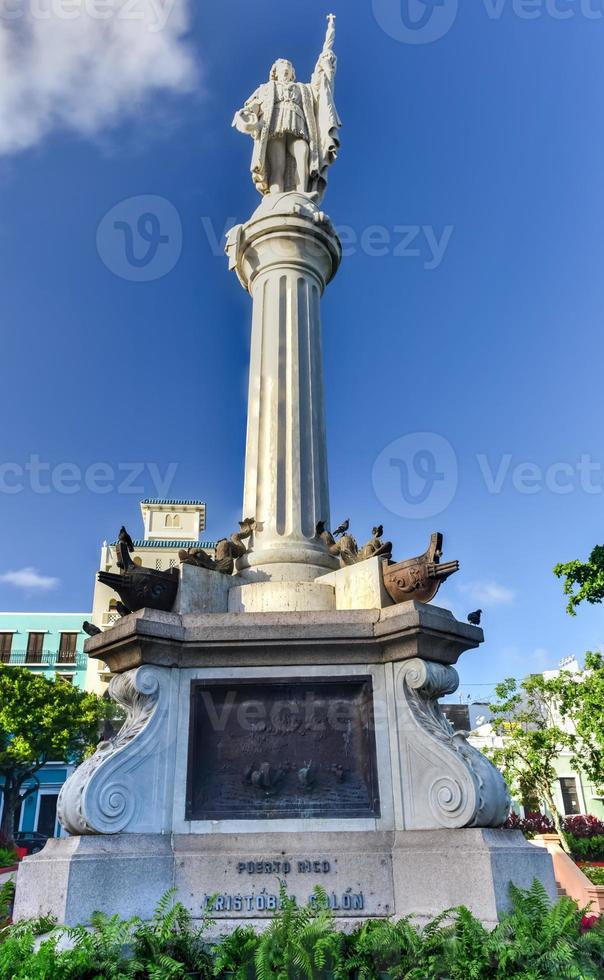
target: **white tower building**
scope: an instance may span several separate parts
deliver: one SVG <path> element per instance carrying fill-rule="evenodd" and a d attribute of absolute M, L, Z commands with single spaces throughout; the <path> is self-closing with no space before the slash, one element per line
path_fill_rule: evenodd
<path fill-rule="evenodd" d="M 164 571 L 179 565 L 178 553 L 180 549 L 196 546 L 202 547 L 213 555 L 215 542 L 211 541 L 200 541 L 200 535 L 206 528 L 206 506 L 203 501 L 194 499 L 171 499 L 145 498 L 140 504 L 143 527 L 143 538 L 133 538 L 134 548 L 132 559 L 137 564 Z M 95 581 L 93 600 L 92 622 L 103 630 L 111 626 L 119 617 L 116 607 L 118 597 L 114 591 L 107 586 Z M 102 693 L 111 677 L 104 663 L 90 660 L 88 665 L 86 681 L 87 689 Z M 118 573 L 115 544 L 104 541 L 101 549 L 99 570 Z"/>

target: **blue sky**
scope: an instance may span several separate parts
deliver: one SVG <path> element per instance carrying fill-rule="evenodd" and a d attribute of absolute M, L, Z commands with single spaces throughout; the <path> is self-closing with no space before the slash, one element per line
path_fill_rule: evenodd
<path fill-rule="evenodd" d="M 346 236 L 348 254 L 322 303 L 333 524 L 348 516 L 360 540 L 380 521 L 401 559 L 425 550 L 431 530 L 444 531 L 446 558 L 459 558 L 463 568 L 441 589 L 440 600 L 461 615 L 482 605 L 487 643 L 461 660 L 462 693 L 482 696 L 502 677 L 555 666 L 560 657 L 602 644 L 604 610 L 593 606 L 571 620 L 551 568 L 557 561 L 585 555 L 602 537 L 604 450 L 602 435 L 603 181 L 604 6 L 600 0 L 549 0 L 541 6 L 491 0 L 432 8 L 417 0 L 335 0 L 330 7 L 337 15 L 337 103 L 344 123 L 341 156 L 332 170 L 324 207 Z M 157 494 L 167 472 L 170 496 L 201 497 L 208 503 L 208 538 L 229 532 L 240 517 L 251 305 L 212 238 L 249 215 L 259 200 L 248 176 L 250 142 L 230 127 L 233 112 L 266 76 L 276 56 L 291 57 L 302 80 L 309 76 L 322 42 L 326 5 L 312 1 L 153 6 L 138 0 L 148 19 L 126 24 L 57 17 L 42 18 L 23 0 L 21 21 L 0 24 L 6 43 L 0 62 L 0 227 L 3 423 L 0 447 L 0 608 L 65 610 L 89 607 L 100 543 L 124 524 L 140 534 L 139 498 Z M 135 258 L 155 246 L 158 265 L 128 262 L 126 234 L 110 234 L 116 216 L 132 229 Z M 135 224 L 142 213 L 155 214 L 155 223 Z M 152 244 L 158 228 L 168 241 Z"/>

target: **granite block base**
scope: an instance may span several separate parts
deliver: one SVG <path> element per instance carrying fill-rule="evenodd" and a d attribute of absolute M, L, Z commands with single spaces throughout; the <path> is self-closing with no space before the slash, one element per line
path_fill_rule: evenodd
<path fill-rule="evenodd" d="M 350 832 L 343 828 L 340 832 L 177 835 L 145 835 L 85 836 L 51 840 L 40 853 L 27 858 L 19 865 L 14 921 L 49 913 L 68 926 L 89 922 L 94 911 L 148 919 L 162 895 L 171 888 L 196 919 L 211 908 L 215 934 L 249 922 L 267 922 L 278 908 L 280 881 L 301 905 L 310 899 L 317 884 L 324 888 L 337 921 L 350 927 L 369 918 L 414 915 L 421 924 L 454 905 L 464 904 L 486 925 L 492 927 L 510 906 L 509 882 L 528 889 L 535 878 L 542 881 L 553 901 L 557 895 L 550 854 L 526 842 L 520 832 L 488 829 L 399 832 Z"/>

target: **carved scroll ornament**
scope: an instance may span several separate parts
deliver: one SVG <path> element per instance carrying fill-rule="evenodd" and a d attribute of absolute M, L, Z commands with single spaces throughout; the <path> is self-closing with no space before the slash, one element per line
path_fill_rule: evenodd
<path fill-rule="evenodd" d="M 166 768 L 164 747 L 169 700 L 169 671 L 164 668 L 144 666 L 113 676 L 109 689 L 110 697 L 127 711 L 126 720 L 115 737 L 99 744 L 95 753 L 74 771 L 62 787 L 56 811 L 61 825 L 72 834 L 111 834 L 123 832 L 157 832 L 161 830 L 163 783 Z"/>
<path fill-rule="evenodd" d="M 399 665 L 395 677 L 398 734 L 405 829 L 428 829 L 501 826 L 505 822 L 510 806 L 509 792 L 501 774 L 482 753 L 469 744 L 465 735 L 454 731 L 438 704 L 438 697 L 452 693 L 457 689 L 459 678 L 453 667 L 415 658 Z"/>

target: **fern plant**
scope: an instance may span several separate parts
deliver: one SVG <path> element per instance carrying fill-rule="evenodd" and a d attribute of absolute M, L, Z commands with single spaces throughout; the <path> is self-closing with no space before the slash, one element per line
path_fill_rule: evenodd
<path fill-rule="evenodd" d="M 15 977 L 19 976 L 19 972 L 23 965 L 28 963 L 32 958 L 35 942 L 33 931 L 29 929 L 17 930 L 13 928 L 3 931 L 0 943 L 0 980 L 11 980 Z"/>
<path fill-rule="evenodd" d="M 255 966 L 255 957 L 259 942 L 259 936 L 252 927 L 236 927 L 231 934 L 223 936 L 218 944 L 213 947 L 212 952 L 214 960 L 214 976 L 227 980 L 255 980 L 256 975 Z"/>
<path fill-rule="evenodd" d="M 95 914 L 90 928 L 56 929 L 40 942 L 35 931 L 48 926 L 48 921 L 24 923 L 4 929 L 0 935 L 0 980 L 180 980 L 215 977 L 224 980 L 601 980 L 604 976 L 604 924 L 565 897 L 552 906 L 543 886 L 536 882 L 528 892 L 511 886 L 512 909 L 492 932 L 486 929 L 466 907 L 450 909 L 421 929 L 408 920 L 369 920 L 349 934 L 336 930 L 324 891 L 316 889 L 312 905 L 300 908 L 280 887 L 281 908 L 261 936 L 251 927 L 241 927 L 209 947 L 205 935 L 207 918 L 196 928 L 189 913 L 169 892 L 162 899 L 150 922 Z"/>
<path fill-rule="evenodd" d="M 535 881 L 528 892 L 510 885 L 513 908 L 488 937 L 492 955 L 497 964 L 497 970 L 492 976 L 505 980 L 509 977 L 520 977 L 528 979 L 573 978 L 577 980 L 595 980 L 604 976 L 604 928 L 601 924 L 585 935 L 581 930 L 581 923 L 585 910 L 580 910 L 572 899 L 564 897 L 552 906 L 542 883 Z"/>
<path fill-rule="evenodd" d="M 0 887 L 0 929 L 4 928 L 9 923 L 12 912 L 15 890 L 15 886 L 13 881 L 7 879 Z"/>
<path fill-rule="evenodd" d="M 283 881 L 280 885 L 280 908 L 268 927 L 260 937 L 255 955 L 256 980 L 315 980 L 331 966 L 326 960 L 328 951 L 327 937 L 334 931 L 333 914 L 329 908 L 326 894 L 319 886 L 313 893 L 314 903 L 299 907 L 295 899 L 288 896 Z"/>
<path fill-rule="evenodd" d="M 76 977 L 87 980 L 129 980 L 137 975 L 137 965 L 132 957 L 133 934 L 139 919 L 135 917 L 122 921 L 118 915 L 109 916 L 97 911 L 91 918 L 91 928 L 80 926 L 59 931 L 73 943 L 73 947 L 59 954 L 58 959 L 64 969 L 72 972 L 58 973 L 57 976 Z"/>
<path fill-rule="evenodd" d="M 6 868 L 14 865 L 18 863 L 19 857 L 16 851 L 11 848 L 0 848 L 0 868 Z"/>
<path fill-rule="evenodd" d="M 180 903 L 174 901 L 175 890 L 170 890 L 163 896 L 149 922 L 138 922 L 134 935 L 135 962 L 139 970 L 147 970 L 152 980 L 170 980 L 194 974 L 204 978 L 213 976 L 213 964 L 205 934 L 209 920 L 205 915 L 200 927 L 195 928 L 190 912 Z"/>
<path fill-rule="evenodd" d="M 334 970 L 334 980 L 383 980 L 388 977 L 394 980 L 420 980 L 437 975 L 432 972 L 435 948 L 440 949 L 441 939 L 440 922 L 447 913 L 443 913 L 424 933 L 412 925 L 408 918 L 395 922 L 379 919 L 369 920 L 349 935 L 341 937 L 340 955 Z"/>

